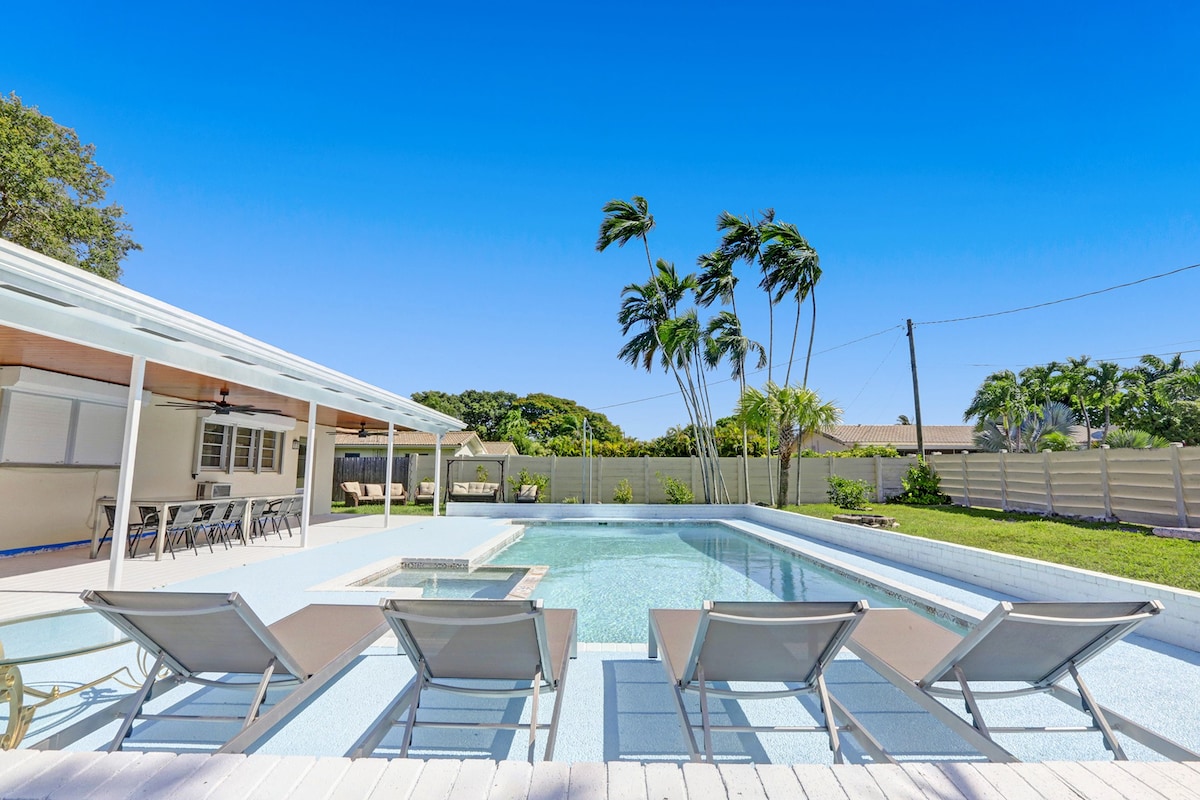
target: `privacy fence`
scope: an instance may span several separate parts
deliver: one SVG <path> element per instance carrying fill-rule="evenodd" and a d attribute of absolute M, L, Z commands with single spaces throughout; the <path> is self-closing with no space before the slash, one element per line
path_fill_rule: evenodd
<path fill-rule="evenodd" d="M 1113 518 L 1141 524 L 1190 527 L 1200 526 L 1200 448 L 1170 448 L 1146 450 L 1116 449 L 1030 454 L 933 454 L 929 460 L 942 478 L 942 488 L 956 504 L 1088 518 Z M 498 483 L 503 465 L 505 498 L 511 500 L 516 495 L 508 481 L 522 470 L 549 477 L 549 502 L 611 503 L 620 481 L 629 481 L 634 503 L 664 503 L 668 500 L 660 477 L 671 476 L 699 493 L 701 474 L 698 458 L 603 458 L 506 456 L 458 461 L 451 470 L 450 481 L 478 481 L 478 467 L 486 471 L 488 480 Z M 877 503 L 902 491 L 902 479 L 914 458 L 826 458 L 792 458 L 788 482 L 788 503 L 826 503 L 829 475 L 862 480 L 874 486 Z M 767 503 L 771 500 L 770 482 L 778 483 L 778 459 L 749 458 L 749 483 L 739 458 L 721 458 L 722 472 L 731 502 Z M 341 500 L 340 481 L 383 482 L 386 458 L 335 458 L 334 501 Z M 409 487 L 437 473 L 446 481 L 446 459 L 437 471 L 432 456 L 396 457 L 393 478 Z"/>
<path fill-rule="evenodd" d="M 476 462 L 488 472 L 488 480 L 499 481 L 502 460 L 505 478 L 516 477 L 522 469 L 549 477 L 550 502 L 612 503 L 618 485 L 626 479 L 633 491 L 633 503 L 666 503 L 667 497 L 659 476 L 668 476 L 684 482 L 697 494 L 696 502 L 703 502 L 701 469 L 699 458 L 605 458 L 506 456 L 461 461 L 452 468 L 451 481 L 477 481 Z M 901 492 L 901 480 L 913 460 L 909 458 L 876 458 L 850 458 L 792 459 L 788 483 L 788 502 L 816 503 L 827 502 L 828 475 L 864 480 L 877 488 L 878 500 Z M 722 475 L 732 503 L 771 502 L 771 481 L 778 485 L 779 465 L 777 459 L 749 458 L 749 481 L 747 485 L 740 457 L 721 458 Z M 432 456 L 414 456 L 410 471 L 414 481 L 435 475 Z M 505 495 L 510 501 L 515 494 L 506 479 Z M 446 470 L 444 462 L 439 473 L 445 482 Z"/>
<path fill-rule="evenodd" d="M 959 454 L 930 456 L 930 462 L 942 478 L 942 488 L 956 504 L 1013 510 L 1119 520 L 1149 525 L 1191 527 L 1200 526 L 1200 448 L 1173 447 L 1154 449 L 1097 449 L 1084 451 L 1031 454 Z"/>

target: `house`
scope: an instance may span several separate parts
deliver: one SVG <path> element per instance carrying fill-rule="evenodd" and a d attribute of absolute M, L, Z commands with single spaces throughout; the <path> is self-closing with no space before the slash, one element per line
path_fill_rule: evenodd
<path fill-rule="evenodd" d="M 903 455 L 917 453 L 916 425 L 837 425 L 822 433 L 809 434 L 804 437 L 801 449 L 812 449 L 819 453 L 845 450 L 855 446 L 892 446 Z M 958 452 L 964 451 L 980 452 L 973 440 L 974 425 L 923 425 L 922 429 L 925 451 Z"/>
<path fill-rule="evenodd" d="M 306 531 L 309 514 L 329 511 L 335 431 L 369 422 L 373 428 L 423 432 L 431 437 L 463 429 L 461 421 L 112 282 L 0 239 L 0 500 L 7 512 L 0 536 L 0 555 L 90 541 L 103 497 L 117 508 L 116 532 L 124 531 L 131 505 L 139 498 L 196 498 L 207 484 L 217 483 L 231 496 L 293 494 L 301 484 L 308 498 L 301 528 Z M 123 548 L 114 546 L 109 584 L 118 585 Z"/>
<path fill-rule="evenodd" d="M 442 458 L 458 457 L 518 455 L 518 451 L 511 442 L 483 442 L 474 430 L 448 432 L 442 436 Z M 357 431 L 338 430 L 334 444 L 335 455 L 339 457 L 373 457 L 386 456 L 387 446 L 387 434 L 369 431 L 364 428 Z M 419 431 L 404 431 L 394 434 L 393 451 L 395 455 L 408 455 L 433 456 L 436 444 L 435 434 Z"/>

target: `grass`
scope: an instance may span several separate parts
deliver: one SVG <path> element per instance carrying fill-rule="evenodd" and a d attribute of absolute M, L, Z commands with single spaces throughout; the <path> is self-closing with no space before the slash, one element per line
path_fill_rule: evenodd
<path fill-rule="evenodd" d="M 342 503 L 333 502 L 331 508 L 331 513 L 338 513 L 368 515 L 382 515 L 384 511 L 383 503 L 368 504 L 356 507 L 350 507 Z M 433 508 L 431 504 L 418 505 L 398 504 L 393 504 L 390 511 L 394 515 L 417 516 L 432 516 Z"/>
<path fill-rule="evenodd" d="M 1150 528 L 1126 523 L 1088 522 L 987 509 L 951 506 L 933 507 L 915 507 L 899 505 L 877 505 L 867 512 L 894 517 L 900 525 L 895 531 L 916 536 L 1031 558 L 1200 592 L 1200 543 L 1154 536 Z M 788 511 L 829 519 L 835 514 L 851 513 L 829 504 L 787 506 Z"/>

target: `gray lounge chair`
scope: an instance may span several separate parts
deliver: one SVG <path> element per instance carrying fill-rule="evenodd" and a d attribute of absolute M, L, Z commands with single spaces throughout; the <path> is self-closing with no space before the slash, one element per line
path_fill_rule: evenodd
<path fill-rule="evenodd" d="M 694 729 L 700 727 L 703 733 L 703 756 L 713 762 L 712 732 L 825 732 L 835 763 L 843 763 L 839 732 L 849 732 L 875 761 L 892 762 L 880 746 L 827 690 L 823 674 L 868 608 L 867 602 L 705 602 L 701 610 L 650 609 L 650 658 L 661 652 L 668 680 L 672 685 L 679 717 L 691 760 L 702 760 Z M 714 696 L 741 700 L 782 698 L 808 693 L 817 695 L 823 719 L 821 725 L 780 727 L 712 725 L 707 698 Z M 712 687 L 713 682 L 790 683 L 792 688 L 741 690 Z M 684 691 L 699 694 L 701 721 L 699 727 L 692 723 L 684 704 Z"/>
<path fill-rule="evenodd" d="M 404 731 L 399 756 L 407 757 L 415 727 L 529 730 L 527 759 L 533 761 L 537 729 L 549 729 L 543 758 L 549 762 L 553 756 L 569 659 L 575 655 L 577 611 L 543 608 L 540 600 L 500 600 L 390 599 L 381 602 L 382 611 L 417 673 L 347 755 L 357 758 L 371 755 L 404 713 Z M 529 723 L 417 721 L 417 713 L 422 691 L 428 689 L 487 697 L 533 697 Z M 549 723 L 539 722 L 539 696 L 542 691 L 555 691 L 555 700 Z M 450 684 L 446 681 L 470 681 L 470 685 Z M 513 688 L 513 682 L 528 682 L 528 686 Z"/>
<path fill-rule="evenodd" d="M 1099 731 L 1116 760 L 1127 758 L 1113 731 L 1120 732 L 1174 760 L 1197 760 L 1197 755 L 1097 703 L 1077 670 L 1085 663 L 1164 609 L 1158 601 L 1124 602 L 1003 602 L 966 636 L 961 636 L 907 609 L 871 609 L 855 631 L 847 648 L 992 761 L 1011 762 L 1018 760 L 993 740 L 993 733 Z M 978 699 L 1014 697 L 1044 692 L 1090 715 L 1093 725 L 1074 727 L 989 727 L 978 706 Z M 964 700 L 973 725 L 934 698 L 949 697 Z M 1012 682 L 1026 685 L 1013 688 L 982 691 L 971 688 L 975 682 Z M 1057 684 L 1068 674 L 1074 679 L 1078 693 Z M 953 681 L 957 686 L 935 685 Z"/>
<path fill-rule="evenodd" d="M 137 719 L 242 721 L 241 731 L 218 749 L 220 753 L 241 753 L 334 677 L 387 630 L 376 606 L 310 605 L 274 623 L 266 626 L 237 594 L 121 591 L 84 591 L 83 600 L 156 658 L 144 684 L 132 695 L 100 713 L 104 719 L 98 724 L 85 722 L 76 732 L 82 736 L 116 717 L 124 717 L 108 751 L 120 750 Z M 253 697 L 245 717 L 141 714 L 146 700 L 186 681 L 200 685 L 253 690 Z M 296 686 L 264 714 L 258 714 L 269 688 Z M 253 675 L 257 680 L 241 682 L 216 681 L 201 674 Z M 68 743 L 72 734 L 66 734 L 58 744 Z M 160 677 L 162 668 L 169 668 L 171 675 Z"/>

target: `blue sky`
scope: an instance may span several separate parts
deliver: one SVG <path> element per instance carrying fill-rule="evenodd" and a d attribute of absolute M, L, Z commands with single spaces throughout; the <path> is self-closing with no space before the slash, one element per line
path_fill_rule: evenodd
<path fill-rule="evenodd" d="M 488 389 L 559 394 L 605 412 L 629 433 L 648 438 L 685 419 L 677 398 L 618 405 L 672 391 L 668 377 L 637 372 L 614 358 L 622 342 L 615 320 L 622 285 L 646 279 L 644 256 L 635 248 L 594 252 L 601 205 L 613 197 L 647 196 L 659 227 L 650 240 L 654 254 L 687 269 L 718 241 L 713 222 L 722 209 L 745 215 L 769 206 L 806 235 L 822 256 L 817 337 L 809 384 L 844 408 L 847 423 L 889 423 L 913 410 L 907 346 L 899 328 L 837 350 L 829 349 L 892 326 L 996 311 L 1064 297 L 1200 262 L 1200 62 L 1194 57 L 1200 6 L 1189 4 L 762 3 L 739 8 L 724 4 L 405 4 L 342 7 L 300 4 L 26 4 L 6 9 L 0 85 L 92 141 L 144 250 L 127 260 L 125 284 L 394 391 Z M 977 384 L 988 372 L 1085 354 L 1106 359 L 1200 349 L 1194 312 L 1200 269 L 1094 298 L 994 319 L 916 328 L 924 421 L 957 424 Z M 738 303 L 751 336 L 767 340 L 765 302 L 745 271 Z M 785 362 L 793 308 L 779 309 L 775 363 Z M 712 396 L 718 415 L 733 406 L 734 384 L 721 383 Z"/>

